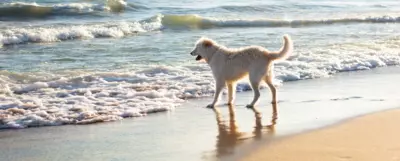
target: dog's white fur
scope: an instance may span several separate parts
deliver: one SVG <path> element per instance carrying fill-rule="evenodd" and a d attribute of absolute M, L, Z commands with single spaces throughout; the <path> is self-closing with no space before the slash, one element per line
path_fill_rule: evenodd
<path fill-rule="evenodd" d="M 252 107 L 256 104 L 260 96 L 259 86 L 262 80 L 266 82 L 270 89 L 272 94 L 272 103 L 277 103 L 276 89 L 272 83 L 273 77 L 273 61 L 281 59 L 285 59 L 289 56 L 293 49 L 293 43 L 288 35 L 284 35 L 284 44 L 281 50 L 277 52 L 271 52 L 260 46 L 253 46 L 237 49 L 230 49 L 223 46 L 208 38 L 202 38 L 196 43 L 195 47 L 191 53 L 192 56 L 197 56 L 196 60 L 204 59 L 210 65 L 216 84 L 216 88 L 213 102 L 207 106 L 210 107 L 214 107 L 218 102 L 220 93 L 226 84 L 228 87 L 228 98 L 229 96 L 228 104 L 233 104 L 235 96 L 236 82 L 246 76 L 249 76 L 250 83 L 254 93 L 254 97 L 251 103 L 246 106 Z"/>

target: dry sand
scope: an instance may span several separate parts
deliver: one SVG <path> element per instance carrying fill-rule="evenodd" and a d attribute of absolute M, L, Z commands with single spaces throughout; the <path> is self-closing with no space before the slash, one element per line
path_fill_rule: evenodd
<path fill-rule="evenodd" d="M 286 138 L 272 143 L 256 151 L 243 159 L 246 161 L 400 161 L 400 110 L 397 109 L 368 115 L 353 119 L 344 123 L 327 128 Z"/>

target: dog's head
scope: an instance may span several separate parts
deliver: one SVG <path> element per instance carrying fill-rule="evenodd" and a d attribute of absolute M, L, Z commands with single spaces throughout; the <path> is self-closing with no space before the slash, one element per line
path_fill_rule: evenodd
<path fill-rule="evenodd" d="M 218 49 L 217 46 L 216 42 L 213 41 L 213 40 L 206 38 L 200 38 L 195 45 L 195 46 L 192 52 L 190 53 L 192 56 L 196 56 L 196 61 L 199 61 L 204 59 L 207 62 Z"/>

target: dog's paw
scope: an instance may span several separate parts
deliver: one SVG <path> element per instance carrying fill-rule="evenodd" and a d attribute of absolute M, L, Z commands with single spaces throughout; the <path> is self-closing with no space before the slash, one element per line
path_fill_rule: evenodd
<path fill-rule="evenodd" d="M 205 107 L 207 108 L 214 108 L 214 105 L 212 104 L 210 104 Z"/>
<path fill-rule="evenodd" d="M 254 108 L 254 105 L 249 104 L 245 106 L 247 107 L 245 108 L 250 108 L 248 109 Z"/>
<path fill-rule="evenodd" d="M 235 105 L 233 103 L 229 102 L 224 105 L 226 105 L 230 106 Z"/>

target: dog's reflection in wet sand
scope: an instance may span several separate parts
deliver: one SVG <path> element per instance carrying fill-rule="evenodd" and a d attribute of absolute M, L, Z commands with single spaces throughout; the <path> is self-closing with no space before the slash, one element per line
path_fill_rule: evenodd
<path fill-rule="evenodd" d="M 254 107 L 255 108 L 251 108 L 253 111 L 255 115 L 256 120 L 255 123 L 255 130 L 253 131 L 254 137 L 254 138 L 259 139 L 263 136 L 262 133 L 264 129 L 266 129 L 268 133 L 266 134 L 270 135 L 274 135 L 275 133 L 275 126 L 277 119 L 277 106 L 276 104 L 272 104 L 272 115 L 271 120 L 269 125 L 263 126 L 262 123 L 262 116 L 258 109 Z"/>
<path fill-rule="evenodd" d="M 265 136 L 273 135 L 275 131 L 274 127 L 276 123 L 277 117 L 277 111 L 276 104 L 272 104 L 272 111 L 273 113 L 270 124 L 265 126 L 262 125 L 262 115 L 256 107 L 250 109 L 254 112 L 255 118 L 255 125 L 254 129 L 251 133 L 247 132 L 240 132 L 239 128 L 237 124 L 235 115 L 234 106 L 230 105 L 229 108 L 229 121 L 225 121 L 222 116 L 218 108 L 212 108 L 215 113 L 218 126 L 218 132 L 216 148 L 217 156 L 218 157 L 230 154 L 233 154 L 235 146 L 248 139 L 259 139 Z"/>

